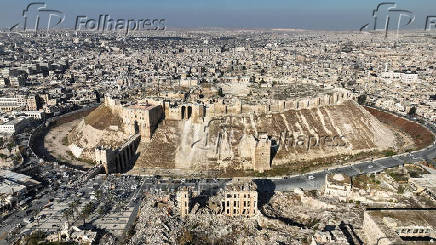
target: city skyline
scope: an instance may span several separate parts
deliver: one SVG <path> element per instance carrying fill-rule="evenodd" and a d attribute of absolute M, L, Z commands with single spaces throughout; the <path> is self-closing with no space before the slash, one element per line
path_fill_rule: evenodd
<path fill-rule="evenodd" d="M 42 0 L 23 1 L 1 0 L 0 16 L 0 244 L 35 244 L 152 245 L 253 244 L 347 245 L 433 244 L 436 239 L 436 0 L 415 1 L 277 0 L 202 1 L 198 0 L 123 1 L 117 0 L 70 1 Z"/>
<path fill-rule="evenodd" d="M 59 28 L 74 28 L 77 16 L 86 16 L 97 17 L 101 15 L 109 15 L 114 18 L 154 18 L 165 19 L 168 28 L 218 28 L 241 29 L 288 29 L 327 30 L 358 30 L 363 25 L 371 21 L 372 12 L 382 1 L 366 1 L 354 2 L 338 0 L 329 2 L 321 1 L 310 1 L 304 2 L 275 0 L 270 2 L 252 1 L 239 1 L 235 2 L 225 1 L 203 3 L 197 0 L 174 1 L 170 0 L 155 2 L 128 1 L 124 2 L 112 1 L 102 1 L 98 0 L 91 3 L 80 1 L 62 3 L 54 1 L 39 1 L 45 3 L 49 9 L 56 9 L 65 14 L 65 21 L 59 25 Z M 425 0 L 418 6 L 410 1 L 392 1 L 397 4 L 396 9 L 407 10 L 413 13 L 415 20 L 408 25 L 404 25 L 403 29 L 425 29 L 426 16 L 434 16 L 436 12 L 436 1 Z M 2 3 L 3 7 L 0 11 L 0 29 L 9 28 L 22 19 L 21 14 L 26 5 L 38 1 L 13 1 L 7 0 Z"/>

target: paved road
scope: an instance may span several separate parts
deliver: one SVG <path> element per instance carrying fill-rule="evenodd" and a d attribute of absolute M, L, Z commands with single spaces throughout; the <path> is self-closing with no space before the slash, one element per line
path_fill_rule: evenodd
<path fill-rule="evenodd" d="M 366 161 L 355 163 L 351 165 L 325 170 L 307 174 L 283 178 L 270 178 L 254 179 L 260 191 L 292 191 L 296 188 L 301 188 L 305 190 L 318 190 L 325 184 L 325 176 L 328 174 L 341 173 L 350 176 L 354 176 L 362 174 L 378 173 L 385 169 L 399 166 L 406 162 L 411 163 L 417 162 L 425 160 L 432 162 L 436 157 L 436 146 L 434 141 L 431 146 L 419 151 L 397 155 L 392 157 L 388 157 L 372 160 L 374 161 Z M 143 188 L 147 191 L 175 191 L 181 186 L 190 186 L 206 194 L 212 194 L 224 186 L 231 179 L 195 179 L 190 182 L 162 179 L 161 181 L 151 178 L 144 181 Z M 434 124 L 425 124 L 427 128 L 436 133 L 436 128 Z"/>
<path fill-rule="evenodd" d="M 333 173 L 342 173 L 350 176 L 354 176 L 362 174 L 375 173 L 383 171 L 384 169 L 398 166 L 406 162 L 418 162 L 424 160 L 432 160 L 436 158 L 436 146 L 433 141 L 433 144 L 425 149 L 419 151 L 395 156 L 386 158 L 377 159 L 373 161 L 365 161 L 346 166 L 330 169 L 312 173 L 284 178 L 275 178 L 254 179 L 258 186 L 259 190 L 264 191 L 292 191 L 296 188 L 301 188 L 305 190 L 313 190 L 320 189 L 324 184 L 326 174 Z M 210 179 L 197 179 L 190 182 L 178 182 L 175 180 L 159 180 L 151 178 L 149 179 L 145 178 L 142 189 L 150 191 L 162 190 L 163 191 L 173 191 L 182 186 L 191 186 L 202 192 L 214 192 L 225 185 L 231 179 L 220 179 L 216 180 Z M 420 120 L 421 124 L 425 126 L 436 134 L 436 128 L 435 124 Z"/>
<path fill-rule="evenodd" d="M 430 162 L 436 166 L 436 163 L 432 160 L 436 158 L 436 146 L 435 141 L 428 147 L 422 150 L 414 152 L 402 154 L 391 157 L 383 158 L 372 161 L 366 161 L 347 166 L 322 171 L 303 175 L 290 177 L 286 179 L 271 180 L 275 186 L 275 190 L 280 191 L 291 191 L 297 188 L 301 188 L 305 190 L 315 190 L 319 189 L 324 185 L 326 173 L 342 173 L 351 176 L 355 176 L 361 174 L 377 173 L 383 171 L 384 169 L 398 166 L 406 162 L 411 163 L 419 162 L 425 160 Z M 436 127 L 434 123 L 426 123 L 423 124 L 434 133 L 436 133 Z M 261 190 L 269 190 L 271 187 L 264 187 L 260 186 Z"/>

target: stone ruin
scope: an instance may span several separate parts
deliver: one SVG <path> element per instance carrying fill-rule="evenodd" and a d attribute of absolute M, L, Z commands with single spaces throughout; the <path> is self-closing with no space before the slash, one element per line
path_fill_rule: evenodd
<path fill-rule="evenodd" d="M 136 151 L 138 147 L 140 140 L 141 136 L 139 134 L 135 134 L 126 142 L 120 147 L 116 149 L 111 148 L 102 146 L 95 148 L 95 161 L 99 164 L 103 165 L 105 170 L 106 174 L 116 173 L 120 173 L 128 171 L 132 166 L 137 157 Z"/>
<path fill-rule="evenodd" d="M 256 185 L 250 178 L 234 178 L 231 182 L 227 183 L 225 187 L 212 196 L 207 196 L 206 199 L 208 199 L 207 208 L 217 215 L 225 215 L 233 217 L 235 216 L 254 217 L 258 212 L 258 194 Z M 177 192 L 176 197 L 178 210 L 181 217 L 185 217 L 195 213 L 198 209 L 198 204 L 194 202 L 202 194 L 186 187 L 182 187 Z"/>

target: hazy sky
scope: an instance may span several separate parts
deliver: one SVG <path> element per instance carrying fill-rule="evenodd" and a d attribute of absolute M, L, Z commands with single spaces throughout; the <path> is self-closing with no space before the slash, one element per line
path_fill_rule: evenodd
<path fill-rule="evenodd" d="M 320 30 L 358 30 L 362 25 L 371 21 L 372 10 L 383 1 L 361 0 L 267 0 L 262 1 L 256 0 L 136 0 L 43 0 L 30 1 L 10 0 L 0 0 L 0 28 L 7 28 L 22 21 L 21 11 L 31 2 L 45 2 L 48 8 L 62 11 L 66 16 L 65 21 L 62 25 L 66 27 L 73 27 L 78 15 L 84 15 L 97 19 L 99 14 L 108 14 L 113 18 L 166 18 L 166 25 L 170 27 L 218 27 L 241 28 L 296 28 Z M 423 29 L 425 24 L 426 16 L 436 16 L 436 0 L 403 0 L 395 1 L 389 0 L 397 3 L 397 8 L 411 10 L 417 18 L 408 28 Z"/>

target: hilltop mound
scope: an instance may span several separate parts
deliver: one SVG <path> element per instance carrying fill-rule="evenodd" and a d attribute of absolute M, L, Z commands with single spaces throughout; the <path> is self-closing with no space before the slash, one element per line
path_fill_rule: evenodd
<path fill-rule="evenodd" d="M 94 153 L 95 147 L 102 145 L 114 147 L 117 147 L 123 144 L 129 137 L 129 135 L 123 132 L 122 121 L 120 115 L 114 114 L 108 107 L 101 105 L 91 112 L 78 123 L 68 135 L 68 142 L 70 146 L 70 149 L 76 157 L 92 161 L 94 158 Z"/>
<path fill-rule="evenodd" d="M 205 170 L 229 168 L 236 169 L 251 169 L 253 152 L 260 135 L 267 135 L 271 143 L 272 166 L 278 166 L 300 162 L 309 162 L 315 159 L 331 157 L 342 155 L 354 155 L 362 152 L 381 151 L 396 147 L 396 134 L 389 128 L 378 120 L 362 107 L 353 101 L 347 101 L 339 105 L 324 106 L 311 109 L 291 110 L 281 113 L 257 115 L 239 115 L 209 118 L 201 123 L 196 123 L 186 120 L 176 124 L 158 128 L 150 142 L 144 142 L 140 148 L 141 155 L 137 162 L 135 167 L 162 167 L 173 166 L 177 168 Z M 163 154 L 165 158 L 164 166 L 158 160 Z M 159 151 L 150 150 L 159 146 Z M 168 127 L 174 127 L 171 131 Z"/>

